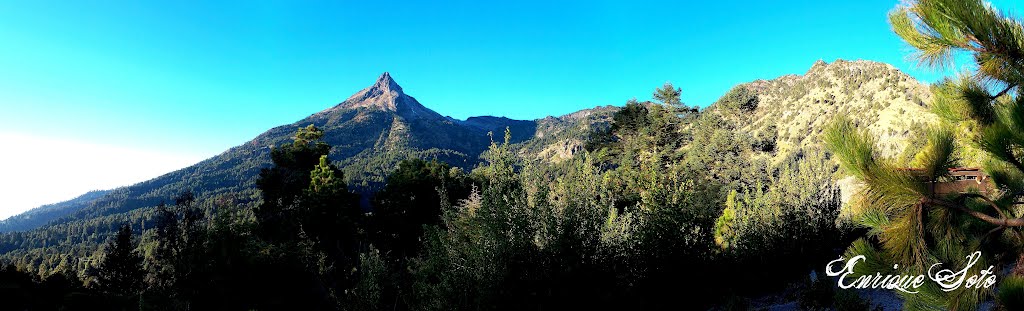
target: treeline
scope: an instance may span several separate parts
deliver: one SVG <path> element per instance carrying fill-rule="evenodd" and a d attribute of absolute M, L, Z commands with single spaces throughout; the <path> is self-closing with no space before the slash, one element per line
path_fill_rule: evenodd
<path fill-rule="evenodd" d="M 850 233 L 837 223 L 841 201 L 831 178 L 837 169 L 826 154 L 812 149 L 776 156 L 773 135 L 751 135 L 737 131 L 735 122 L 723 116 L 756 106 L 756 98 L 744 93 L 702 111 L 679 103 L 679 90 L 667 85 L 654 94 L 659 103 L 629 101 L 614 117 L 613 125 L 586 133 L 586 149 L 561 162 L 536 161 L 518 154 L 508 131 L 483 154 L 484 163 L 470 172 L 438 161 L 405 160 L 387 177 L 385 187 L 368 198 L 350 191 L 341 169 L 326 159 L 332 147 L 322 142 L 323 131 L 311 126 L 298 131 L 293 142 L 272 149 L 273 166 L 262 171 L 257 182 L 260 200 L 252 206 L 225 197 L 201 199 L 186 191 L 155 210 L 147 223 L 126 223 L 100 248 L 54 259 L 72 262 L 40 270 L 6 268 L 0 274 L 23 282 L 14 289 L 0 288 L 0 293 L 32 309 L 73 308 L 200 310 L 214 309 L 297 310 L 421 310 L 593 308 L 598 309 L 690 309 L 722 304 L 743 309 L 743 296 L 778 289 L 836 256 L 849 242 Z"/>

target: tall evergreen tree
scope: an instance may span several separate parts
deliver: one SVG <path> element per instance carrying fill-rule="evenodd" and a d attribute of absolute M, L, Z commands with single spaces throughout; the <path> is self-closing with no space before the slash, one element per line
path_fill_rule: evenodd
<path fill-rule="evenodd" d="M 652 96 L 655 101 L 661 102 L 666 109 L 666 111 L 677 117 L 684 117 L 695 114 L 698 111 L 696 107 L 691 108 L 681 101 L 681 95 L 682 91 L 681 88 L 675 87 L 671 82 L 666 82 L 662 87 L 656 89 Z"/>
<path fill-rule="evenodd" d="M 206 230 L 199 225 L 204 215 L 194 206 L 195 196 L 191 191 L 185 191 L 174 198 L 176 204 L 172 207 L 162 204 L 157 208 L 156 243 L 152 259 L 149 265 L 150 278 L 149 282 L 151 290 L 169 298 L 182 299 L 187 300 L 194 296 L 193 292 L 199 288 L 203 280 L 197 280 L 196 270 L 200 270 L 204 265 L 205 256 L 204 243 Z"/>
<path fill-rule="evenodd" d="M 311 125 L 297 131 L 292 143 L 274 149 L 271 154 L 274 165 L 262 171 L 256 185 L 263 193 L 263 202 L 255 211 L 262 251 L 268 255 L 261 259 L 274 271 L 270 275 L 275 279 L 272 294 L 266 305 L 277 308 L 303 301 L 305 308 L 329 309 L 340 308 L 349 298 L 361 246 L 361 214 L 357 196 L 348 190 L 341 170 L 329 161 L 327 155 L 332 147 L 322 141 L 323 131 Z"/>
<path fill-rule="evenodd" d="M 298 130 L 292 143 L 275 148 L 270 152 L 274 167 L 262 169 L 256 185 L 262 191 L 263 203 L 257 208 L 255 212 L 260 228 L 261 235 L 269 240 L 292 239 L 298 238 L 294 235 L 298 230 L 296 220 L 296 210 L 303 194 L 310 185 L 310 173 L 320 162 L 321 157 L 327 155 L 332 147 L 322 141 L 323 131 L 312 125 Z"/>
<path fill-rule="evenodd" d="M 132 236 L 132 230 L 129 224 L 122 224 L 117 234 L 108 244 L 105 250 L 103 260 L 98 267 L 97 276 L 100 289 L 109 293 L 129 296 L 138 294 L 142 289 L 144 274 L 142 266 L 143 258 L 136 250 L 137 245 Z"/>
<path fill-rule="evenodd" d="M 178 247 L 180 240 L 180 231 L 178 217 L 173 208 L 162 203 L 157 207 L 156 236 L 157 244 L 154 250 L 152 263 L 147 267 L 150 270 L 149 283 L 152 288 L 158 291 L 165 292 L 170 291 L 176 282 L 175 270 L 173 262 L 177 254 Z"/>
<path fill-rule="evenodd" d="M 681 88 L 674 87 L 673 83 L 667 82 L 660 88 L 656 89 L 653 94 L 653 98 L 658 101 L 668 106 L 675 107 L 682 105 L 681 98 Z"/>
<path fill-rule="evenodd" d="M 329 162 L 325 154 L 319 158 L 319 164 L 311 170 L 309 185 L 303 195 L 296 214 L 299 224 L 300 235 L 304 236 L 321 246 L 333 260 L 355 260 L 358 249 L 361 215 L 355 195 L 350 192 L 345 184 L 341 170 Z"/>

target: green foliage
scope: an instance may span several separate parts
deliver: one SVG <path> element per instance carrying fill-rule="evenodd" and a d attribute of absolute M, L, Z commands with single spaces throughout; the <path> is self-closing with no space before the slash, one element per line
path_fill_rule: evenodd
<path fill-rule="evenodd" d="M 848 251 L 848 255 L 863 254 L 870 255 L 869 260 L 897 263 L 914 274 L 926 271 L 929 261 L 962 266 L 967 255 L 979 249 L 986 250 L 975 270 L 1001 259 L 1017 261 L 1022 248 L 1018 226 L 1024 224 L 1014 212 L 1020 183 L 1013 180 L 1024 171 L 1018 151 L 1024 145 L 1018 120 L 1024 118 L 1019 103 L 1020 94 L 1010 92 L 1023 82 L 1020 38 L 1024 31 L 1020 23 L 981 1 L 922 0 L 901 5 L 888 16 L 894 31 L 916 50 L 916 56 L 923 65 L 942 66 L 952 60 L 954 52 L 967 51 L 978 64 L 977 72 L 961 74 L 958 78 L 942 80 L 934 88 L 933 110 L 947 122 L 927 131 L 927 142 L 910 164 L 915 170 L 901 169 L 899 161 L 878 156 L 872 139 L 847 120 L 838 120 L 826 135 L 828 148 L 836 153 L 845 171 L 865 183 L 853 210 L 862 225 L 869 228 L 870 238 L 853 244 Z M 969 193 L 935 194 L 934 184 L 947 180 L 948 169 L 959 164 L 959 145 L 977 147 L 989 158 L 986 168 L 999 190 L 987 194 Z M 960 289 L 945 293 L 932 284 L 922 287 L 920 294 L 904 295 L 904 309 L 972 309 L 993 293 L 984 289 Z M 999 290 L 1000 296 L 1014 297 L 1019 290 L 1010 276 Z M 1002 90 L 994 94 L 989 91 L 991 84 Z M 883 271 L 886 267 L 872 267 Z M 870 268 L 862 273 L 872 273 Z"/>
<path fill-rule="evenodd" d="M 201 249 L 206 241 L 201 222 L 204 215 L 194 206 L 195 198 L 191 192 L 185 192 L 175 198 L 175 205 L 173 209 L 162 204 L 158 209 L 158 217 L 155 232 L 156 245 L 148 266 L 149 274 L 149 285 L 152 290 L 173 297 L 190 297 L 189 288 L 194 288 L 201 280 L 196 279 L 195 271 L 201 264 Z"/>
<path fill-rule="evenodd" d="M 884 215 L 893 222 L 885 221 L 882 227 L 872 227 L 873 231 L 903 230 L 912 235 L 917 235 L 920 230 L 912 230 L 915 221 L 920 221 L 916 210 L 921 197 L 929 195 L 929 191 L 912 172 L 898 167 L 891 161 L 878 157 L 874 145 L 874 141 L 865 131 L 858 131 L 850 121 L 839 118 L 826 130 L 825 142 L 830 151 L 835 152 L 843 171 L 865 182 L 855 209 L 856 214 L 873 215 Z M 924 264 L 924 244 L 913 238 L 890 238 L 884 240 L 890 249 L 897 250 L 901 257 L 917 264 Z M 933 156 L 928 158 L 939 161 L 939 163 L 927 163 L 923 167 L 942 167 L 943 163 L 949 163 L 945 158 L 940 159 Z M 947 146 L 941 142 L 930 142 L 930 146 Z"/>
<path fill-rule="evenodd" d="M 44 225 L 52 220 L 57 219 L 77 211 L 82 208 L 86 207 L 87 204 L 109 193 L 109 190 L 95 190 L 82 195 L 74 199 L 58 203 L 45 205 L 28 211 L 7 219 L 0 221 L 0 232 L 27 231 Z"/>
<path fill-rule="evenodd" d="M 721 288 L 733 288 L 744 280 L 775 278 L 805 269 L 825 259 L 843 236 L 834 223 L 839 209 L 837 192 L 830 180 L 836 169 L 824 154 L 796 155 L 776 168 L 766 169 L 753 158 L 749 137 L 735 133 L 727 123 L 714 115 L 677 115 L 659 106 L 631 101 L 613 117 L 614 123 L 607 131 L 595 136 L 589 150 L 557 164 L 520 161 L 506 144 L 493 144 L 485 158 L 487 162 L 472 173 L 482 186 L 454 205 L 442 200 L 443 222 L 428 228 L 422 254 L 412 262 L 414 298 L 425 309 L 534 308 L 641 306 L 645 308 L 673 307 L 673 293 L 686 292 L 698 298 L 690 302 L 701 306 L 729 296 Z M 734 267 L 755 262 L 780 267 L 765 274 L 743 275 Z M 720 249 L 715 239 L 731 232 L 728 252 Z M 717 280 L 695 285 L 672 281 L 681 279 Z"/>
<path fill-rule="evenodd" d="M 717 107 L 722 109 L 733 110 L 748 112 L 756 109 L 760 101 L 758 95 L 745 85 L 740 85 L 731 89 L 714 104 Z"/>
<path fill-rule="evenodd" d="M 923 273 L 932 261 L 958 265 L 975 249 L 985 232 L 978 232 L 969 216 L 951 211 L 948 206 L 922 203 L 937 200 L 935 195 L 921 180 L 935 181 L 946 175 L 947 169 L 955 164 L 950 134 L 939 130 L 933 131 L 925 148 L 917 155 L 918 173 L 907 170 L 896 169 L 892 160 L 878 157 L 864 134 L 847 133 L 854 128 L 848 124 L 833 126 L 827 136 L 832 138 L 845 137 L 849 140 L 863 143 L 842 145 L 833 140 L 829 142 L 830 149 L 836 151 L 841 163 L 865 182 L 853 210 L 860 224 L 868 228 L 873 240 L 861 240 L 851 246 L 847 256 L 863 255 L 868 256 L 868 261 L 897 263 L 914 273 Z M 963 289 L 947 293 L 925 285 L 919 294 L 905 296 L 904 307 L 916 309 L 939 305 L 954 306 L 975 306 L 985 294 L 983 290 Z M 872 274 L 876 271 L 891 271 L 888 265 L 872 264 L 857 273 Z M 852 148 L 860 151 L 852 152 L 840 148 Z"/>
<path fill-rule="evenodd" d="M 673 86 L 670 82 L 666 82 L 662 88 L 657 88 L 653 94 L 653 98 L 658 101 L 668 106 L 674 107 L 682 105 L 681 98 L 680 99 L 681 92 L 681 88 L 677 88 Z"/>
<path fill-rule="evenodd" d="M 745 170 L 751 167 L 737 164 L 742 163 L 750 156 L 752 144 L 748 136 L 738 133 L 732 125 L 715 114 L 701 114 L 695 121 L 689 135 L 693 138 L 688 144 L 689 151 L 681 155 L 685 164 L 682 169 L 690 170 L 689 173 L 704 179 L 733 183 L 751 183 L 755 180 L 741 178 Z"/>
<path fill-rule="evenodd" d="M 182 195 L 175 205 L 122 211 L 87 222 L 53 225 L 66 233 L 50 237 L 47 230 L 9 236 L 8 246 L 25 239 L 73 247 L 40 253 L 11 246 L 22 259 L 18 264 L 40 274 L 56 274 L 43 267 L 58 266 L 67 271 L 92 270 L 92 263 L 73 259 L 102 257 L 89 242 L 102 239 L 124 214 L 141 229 L 137 252 L 150 275 L 132 303 L 143 309 L 187 310 L 192 309 L 400 309 L 449 310 L 480 309 L 678 309 L 680 292 L 688 295 L 685 308 L 706 308 L 730 299 L 738 309 L 748 305 L 736 296 L 781 286 L 831 257 L 845 235 L 835 224 L 839 201 L 831 179 L 836 169 L 826 154 L 800 150 L 779 154 L 780 162 L 762 157 L 775 142 L 776 128 L 753 136 L 738 129 L 735 121 L 716 114 L 678 107 L 678 88 L 661 88 L 663 105 L 631 101 L 618 113 L 566 116 L 546 120 L 538 129 L 550 141 L 588 140 L 558 162 L 536 156 L 537 144 L 517 142 L 510 128 L 481 155 L 481 164 L 467 174 L 463 164 L 443 164 L 444 150 L 423 150 L 398 136 L 386 135 L 354 160 L 330 161 L 332 154 L 352 151 L 327 145 L 331 132 L 312 126 L 299 129 L 291 142 L 278 141 L 269 153 L 271 165 L 261 170 L 253 190 L 208 195 Z M 358 201 L 364 189 L 380 190 Z M 428 154 L 438 155 L 433 162 L 416 159 Z M 559 122 L 575 124 L 555 132 Z M 741 269 L 757 264 L 774 269 Z M 367 174 L 354 180 L 348 173 Z M 492 126 L 478 119 L 474 126 Z M 131 198 L 130 191 L 114 193 Z"/>
<path fill-rule="evenodd" d="M 131 226 L 123 223 L 115 237 L 107 245 L 103 259 L 96 272 L 97 285 L 105 292 L 116 295 L 133 296 L 139 294 L 143 288 L 143 259 L 136 249 L 137 245 L 133 239 Z"/>
<path fill-rule="evenodd" d="M 351 189 L 366 198 L 383 186 L 385 177 L 396 168 L 399 161 L 412 157 L 437 160 L 467 170 L 477 165 L 479 153 L 487 149 L 488 143 L 485 130 L 436 115 L 419 118 L 404 118 L 392 112 L 351 109 L 340 109 L 316 114 L 295 123 L 270 129 L 254 139 L 194 165 L 133 185 L 115 189 L 98 196 L 87 196 L 26 214 L 7 223 L 26 231 L 44 225 L 36 230 L 0 235 L 0 251 L 4 259 L 26 269 L 36 270 L 43 265 L 49 272 L 63 261 L 79 270 L 86 269 L 95 249 L 115 233 L 121 222 L 127 222 L 139 229 L 149 229 L 155 225 L 158 204 L 186 190 L 194 191 L 197 197 L 197 208 L 211 214 L 218 198 L 229 198 L 243 209 L 254 209 L 263 198 L 256 185 L 260 171 L 273 165 L 272 152 L 292 144 L 297 130 L 313 125 L 322 130 L 322 141 L 339 147 L 330 150 L 329 156 L 333 164 L 345 169 L 342 178 Z M 520 131 L 513 141 L 517 142 L 533 136 L 538 121 L 520 121 L 506 119 L 493 125 L 502 129 L 507 122 Z M 309 170 L 296 173 L 296 182 L 308 177 Z M 300 192 L 306 188 L 301 183 L 294 190 Z M 363 208 L 369 208 L 369 200 L 363 200 Z M 310 140 L 307 134 L 299 140 Z M 314 164 L 319 160 L 317 156 L 312 159 Z M 564 125 L 554 124 L 556 129 Z"/>
<path fill-rule="evenodd" d="M 774 170 L 779 175 L 770 177 L 767 183 L 773 186 L 763 190 L 759 187 L 748 190 L 742 198 L 744 204 L 734 204 L 738 221 L 734 226 L 734 230 L 747 245 L 740 246 L 750 248 L 750 253 L 765 253 L 782 254 L 800 251 L 811 254 L 818 253 L 828 253 L 827 249 L 817 249 L 808 246 L 815 242 L 825 242 L 836 243 L 841 234 L 835 224 L 840 208 L 839 189 L 833 184 L 831 177 L 836 169 L 823 153 L 809 152 L 789 159 Z"/>
<path fill-rule="evenodd" d="M 464 197 L 469 194 L 470 180 L 462 170 L 437 161 L 426 161 L 418 159 L 411 159 L 400 162 L 397 169 L 388 178 L 385 187 L 374 195 L 374 204 L 373 223 L 376 228 L 372 229 L 374 242 L 380 249 L 392 252 L 397 258 L 413 257 L 418 251 L 423 236 L 424 226 L 437 225 L 441 219 L 441 205 L 452 205 L 455 199 Z"/>
<path fill-rule="evenodd" d="M 261 224 L 267 224 L 262 229 L 266 237 L 273 239 L 285 239 L 285 241 L 293 241 L 298 238 L 299 226 L 301 222 L 305 221 L 304 216 L 312 216 L 308 211 L 302 210 L 305 206 L 298 205 L 307 194 L 318 195 L 317 191 L 327 186 L 337 186 L 339 182 L 332 171 L 337 169 L 329 166 L 325 159 L 331 147 L 322 141 L 323 131 L 311 125 L 298 131 L 292 143 L 272 150 L 271 157 L 275 165 L 262 170 L 256 184 L 262 192 L 263 202 L 256 210 L 257 221 Z M 328 197 L 336 194 L 327 192 Z M 319 184 L 311 184 L 314 179 Z"/>
<path fill-rule="evenodd" d="M 631 100 L 618 112 L 614 116 L 611 130 L 619 135 L 628 136 L 636 136 L 642 128 L 647 124 L 649 111 L 646 106 L 634 100 Z"/>
<path fill-rule="evenodd" d="M 314 168 L 310 174 L 311 182 L 307 191 L 312 194 L 317 195 L 333 195 L 340 191 L 344 191 L 345 187 L 344 183 L 340 178 L 340 176 L 335 176 L 335 172 L 328 163 L 327 155 L 322 155 L 319 160 L 319 164 Z"/>
<path fill-rule="evenodd" d="M 298 256 L 280 258 L 288 265 L 302 270 L 293 272 L 300 275 L 309 274 L 313 279 L 305 281 L 311 288 L 329 293 L 322 303 L 339 304 L 348 299 L 346 291 L 356 280 L 351 271 L 357 264 L 361 233 L 360 225 L 362 216 L 357 205 L 357 197 L 350 193 L 342 178 L 341 170 L 326 160 L 330 146 L 319 140 L 319 130 L 312 126 L 299 131 L 293 144 L 277 150 L 272 154 L 275 166 L 264 171 L 257 182 L 264 197 L 263 205 L 257 209 L 257 221 L 261 227 L 261 238 L 270 243 L 269 248 L 292 251 Z"/>
<path fill-rule="evenodd" d="M 1024 36 L 1021 24 L 982 1 L 976 0 L 963 1 L 945 0 L 914 1 L 908 5 L 900 6 L 889 15 L 889 21 L 894 31 L 910 45 L 916 49 L 914 56 L 923 64 L 931 66 L 941 66 L 950 64 L 954 52 L 966 50 L 972 51 L 979 65 L 979 73 L 997 80 L 1015 82 L 1021 79 L 1019 58 L 1024 50 L 1017 40 Z"/>
<path fill-rule="evenodd" d="M 358 269 L 361 274 L 357 282 L 352 289 L 353 296 L 350 307 L 355 310 L 385 310 L 391 301 L 386 301 L 388 287 L 394 285 L 389 269 L 387 261 L 378 250 L 372 248 L 367 252 L 359 254 L 359 265 Z"/>
<path fill-rule="evenodd" d="M 1008 310 L 1018 310 L 1024 307 L 1024 277 L 1016 276 L 1009 276 L 1002 280 L 999 285 L 998 300 L 1000 304 L 1003 307 Z"/>
<path fill-rule="evenodd" d="M 735 227 L 737 204 L 736 198 L 737 192 L 733 189 L 729 194 L 726 200 L 726 208 L 722 211 L 722 215 L 717 219 L 715 226 L 715 241 L 718 246 L 724 249 L 728 249 L 735 246 L 737 235 Z"/>

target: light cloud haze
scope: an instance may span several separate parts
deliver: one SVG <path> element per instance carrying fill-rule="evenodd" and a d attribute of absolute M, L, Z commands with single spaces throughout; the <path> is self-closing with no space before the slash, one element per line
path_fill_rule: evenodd
<path fill-rule="evenodd" d="M 206 156 L 191 154 L 179 154 L 167 152 L 60 139 L 6 132 L 0 132 L 0 145 L 5 146 L 0 154 L 0 219 L 4 219 L 38 206 L 72 199 L 91 190 L 111 189 L 136 183 L 188 166 L 202 160 Z"/>

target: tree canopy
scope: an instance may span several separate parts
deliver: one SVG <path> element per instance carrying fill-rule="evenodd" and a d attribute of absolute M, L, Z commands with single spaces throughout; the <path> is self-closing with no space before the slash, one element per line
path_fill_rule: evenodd
<path fill-rule="evenodd" d="M 853 211 L 860 224 L 869 229 L 869 236 L 854 243 L 847 252 L 851 255 L 866 254 L 879 264 L 859 272 L 889 271 L 888 267 L 897 264 L 912 272 L 923 273 L 934 262 L 962 265 L 973 251 L 983 250 L 984 257 L 974 269 L 983 269 L 991 264 L 1016 264 L 1017 268 L 1003 279 L 999 292 L 1000 302 L 1008 308 L 1019 304 L 1024 293 L 1019 285 L 1022 272 L 1024 239 L 1019 228 L 1024 226 L 1019 201 L 1024 189 L 1024 155 L 1020 151 L 1024 144 L 1024 99 L 1021 95 L 1022 71 L 1024 67 L 1024 28 L 1021 23 L 984 2 L 976 0 L 919 0 L 899 6 L 889 15 L 889 21 L 897 35 L 915 49 L 913 56 L 923 65 L 937 67 L 949 65 L 957 52 L 971 55 L 977 69 L 939 82 L 933 87 L 932 110 L 944 120 L 927 130 L 927 142 L 908 168 L 893 159 L 880 156 L 876 148 L 876 139 L 847 119 L 838 118 L 827 132 L 825 140 L 830 150 L 836 154 L 844 171 L 864 183 Z M 975 309 L 980 302 L 993 295 L 991 289 L 958 289 L 947 293 L 936 286 L 925 286 L 920 294 L 904 294 L 904 309 L 922 310 L 940 307 L 961 310 Z M 938 192 L 935 185 L 951 181 L 950 170 L 965 164 L 982 164 L 998 191 L 982 193 L 976 188 L 953 193 Z M 981 150 L 977 159 L 964 159 L 972 150 Z"/>

